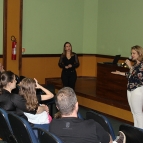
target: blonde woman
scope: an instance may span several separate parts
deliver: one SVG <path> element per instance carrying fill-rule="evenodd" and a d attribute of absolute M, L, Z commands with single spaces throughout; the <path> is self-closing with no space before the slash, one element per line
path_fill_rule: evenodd
<path fill-rule="evenodd" d="M 132 66 L 131 62 L 127 59 L 125 62 L 129 68 L 129 72 L 124 72 L 116 71 L 111 73 L 121 75 L 123 76 L 126 76 L 128 78 L 127 91 L 127 96 L 129 105 L 131 109 L 132 115 L 133 113 L 134 125 L 135 127 L 142 128 L 143 130 L 143 48 L 140 46 L 136 45 L 131 48 L 131 51 L 132 61 L 134 61 L 134 63 Z"/>

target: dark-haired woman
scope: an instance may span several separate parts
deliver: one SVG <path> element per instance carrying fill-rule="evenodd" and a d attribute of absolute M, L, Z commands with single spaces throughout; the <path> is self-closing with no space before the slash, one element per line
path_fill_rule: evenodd
<path fill-rule="evenodd" d="M 17 94 L 14 94 L 10 92 L 16 87 L 16 82 L 17 82 L 15 78 L 15 74 L 13 72 L 9 71 L 5 71 L 0 74 L 0 108 L 2 108 L 7 111 L 10 112 L 16 113 L 17 114 L 21 116 L 23 115 L 23 112 L 21 111 L 26 111 L 25 101 L 26 100 L 22 98 L 22 97 Z"/>
<path fill-rule="evenodd" d="M 17 115 L 25 117 L 23 116 L 23 112 L 28 112 L 32 114 L 37 114 L 41 113 L 46 110 L 47 111 L 48 111 L 48 107 L 46 106 L 36 106 L 35 110 L 30 110 L 32 111 L 27 110 L 26 101 L 26 99 L 21 96 L 17 94 L 11 93 L 12 90 L 16 87 L 16 83 L 15 74 L 13 72 L 9 71 L 5 71 L 0 74 L 0 108 L 2 108 L 7 111 L 10 112 L 16 113 Z M 46 101 L 47 97 L 46 95 L 43 99 L 43 100 L 45 99 Z M 52 92 L 51 94 L 51 98 L 53 96 Z"/>
<path fill-rule="evenodd" d="M 70 87 L 74 89 L 75 89 L 75 85 L 77 77 L 77 74 L 75 68 L 77 68 L 79 66 L 79 62 L 78 57 L 76 53 L 72 52 L 72 47 L 71 43 L 67 42 L 64 44 L 63 51 L 63 52 L 60 58 L 59 63 L 58 62 L 59 67 L 63 69 L 61 75 L 62 82 L 64 87 Z"/>

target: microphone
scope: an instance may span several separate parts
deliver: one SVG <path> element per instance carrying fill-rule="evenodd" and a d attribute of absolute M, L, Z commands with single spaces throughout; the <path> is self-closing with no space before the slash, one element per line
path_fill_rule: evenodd
<path fill-rule="evenodd" d="M 132 61 L 132 56 L 129 56 L 127 59 L 131 61 Z M 122 65 L 124 67 L 126 65 L 125 61 Z"/>

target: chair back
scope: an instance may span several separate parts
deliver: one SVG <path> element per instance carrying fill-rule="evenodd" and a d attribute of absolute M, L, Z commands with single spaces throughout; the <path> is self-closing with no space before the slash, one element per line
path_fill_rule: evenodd
<path fill-rule="evenodd" d="M 113 140 L 115 140 L 116 137 L 112 126 L 110 122 L 106 116 L 105 118 L 105 116 L 94 111 L 87 111 L 86 114 L 86 119 L 93 119 L 97 122 L 111 135 Z"/>
<path fill-rule="evenodd" d="M 143 143 L 143 129 L 140 129 L 130 125 L 126 124 L 122 124 L 121 126 L 120 124 L 119 131 L 121 131 L 125 134 L 126 138 L 126 143 Z"/>
<path fill-rule="evenodd" d="M 39 143 L 38 140 L 33 131 L 32 128 L 28 122 L 29 121 L 27 121 L 24 119 L 14 114 L 10 113 L 9 112 L 8 117 L 9 121 L 14 134 L 18 142 L 19 143 Z"/>
<path fill-rule="evenodd" d="M 45 88 L 46 88 L 55 95 L 56 94 L 55 91 L 55 86 L 52 84 L 46 84 Z"/>
<path fill-rule="evenodd" d="M 19 78 L 20 82 L 25 78 L 27 77 L 21 75 Z"/>
<path fill-rule="evenodd" d="M 13 132 L 10 125 L 8 118 L 7 113 L 6 111 L 0 108 L 0 138 L 4 141 L 5 141 L 9 143 L 16 143 L 17 142 L 15 136 L 14 138 Z"/>
<path fill-rule="evenodd" d="M 63 143 L 60 139 L 53 134 L 48 131 L 45 130 L 40 128 L 34 128 L 34 130 L 37 130 L 38 134 L 38 138 L 40 143 Z"/>
<path fill-rule="evenodd" d="M 55 92 L 55 86 L 52 84 L 48 84 L 44 86 L 46 87 L 44 88 L 48 89 L 52 94 L 53 92 L 53 95 L 57 94 Z M 47 105 L 54 104 L 55 104 L 55 98 L 54 97 L 45 101 L 41 101 Z"/>
<path fill-rule="evenodd" d="M 52 98 L 44 101 L 39 102 L 42 104 L 44 104 L 48 106 L 49 108 L 49 113 L 53 118 L 54 116 L 54 112 L 53 114 L 54 109 L 53 111 L 54 108 L 57 112 L 57 109 L 55 107 L 55 97 Z M 52 93 L 53 93 L 53 95 L 57 94 L 55 92 L 55 86 L 52 84 L 46 84 L 45 87 L 47 89 Z M 54 106 L 54 107 L 53 108 L 53 106 Z"/>
<path fill-rule="evenodd" d="M 18 84 L 20 83 L 20 77 L 17 75 L 15 75 L 15 78 L 17 82 L 15 83 Z"/>
<path fill-rule="evenodd" d="M 79 111 L 77 114 L 77 115 L 79 119 L 84 119 L 80 113 Z"/>

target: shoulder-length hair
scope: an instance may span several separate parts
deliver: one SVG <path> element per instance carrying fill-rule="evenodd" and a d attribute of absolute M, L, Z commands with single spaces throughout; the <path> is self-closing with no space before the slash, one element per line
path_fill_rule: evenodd
<path fill-rule="evenodd" d="M 29 78 L 25 78 L 21 81 L 20 86 L 19 95 L 23 96 L 26 101 L 26 106 L 28 111 L 33 111 L 37 109 L 38 107 L 38 102 L 36 94 L 36 88 L 35 90 L 36 84 L 36 83 L 34 79 Z"/>
<path fill-rule="evenodd" d="M 72 56 L 72 46 L 70 42 L 65 42 L 63 48 L 63 56 L 66 56 L 66 52 L 65 47 L 66 49 L 66 44 L 70 44 L 71 48 L 71 53 L 70 53 Z"/>
<path fill-rule="evenodd" d="M 141 62 L 142 60 L 143 62 L 143 48 L 141 46 L 137 45 L 136 45 L 132 47 L 131 46 L 131 50 L 135 50 L 138 54 L 139 56 L 137 60 Z"/>

